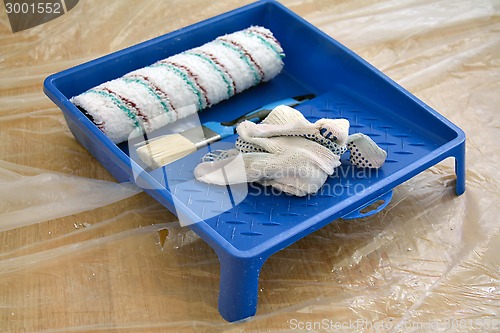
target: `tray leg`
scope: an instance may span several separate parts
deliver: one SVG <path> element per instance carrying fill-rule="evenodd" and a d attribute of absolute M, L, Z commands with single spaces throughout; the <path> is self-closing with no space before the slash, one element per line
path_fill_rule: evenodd
<path fill-rule="evenodd" d="M 465 158 L 466 153 L 465 142 L 456 148 L 456 153 L 454 154 L 455 160 L 456 185 L 456 194 L 459 195 L 463 194 L 465 192 L 466 182 L 466 156 Z"/>
<path fill-rule="evenodd" d="M 264 261 L 259 258 L 236 258 L 228 256 L 220 257 L 220 265 L 221 269 L 220 280 L 219 303 L 218 304 L 219 311 L 223 318 L 231 322 L 241 320 L 253 316 L 256 312 L 258 293 L 258 277 Z"/>

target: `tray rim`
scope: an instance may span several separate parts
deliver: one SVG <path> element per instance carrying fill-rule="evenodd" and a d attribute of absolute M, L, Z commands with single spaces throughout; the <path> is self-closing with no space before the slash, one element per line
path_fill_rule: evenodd
<path fill-rule="evenodd" d="M 203 239 L 213 247 L 220 256 L 221 251 L 240 258 L 249 258 L 265 254 L 269 255 L 287 246 L 317 229 L 354 210 L 385 193 L 387 187 L 391 189 L 416 175 L 445 158 L 454 155 L 450 152 L 465 143 L 465 134 L 461 129 L 390 78 L 358 55 L 277 1 L 271 0 L 262 0 L 250 4 L 140 43 L 73 67 L 47 77 L 44 82 L 44 91 L 63 111 L 64 115 L 79 123 L 117 158 L 122 168 L 141 168 L 132 160 L 82 113 L 69 100 L 57 87 L 57 79 L 73 75 L 78 72 L 129 53 L 175 37 L 194 29 L 199 29 L 212 23 L 256 7 L 270 5 L 275 6 L 321 36 L 341 49 L 361 65 L 366 67 L 381 79 L 387 82 L 419 106 L 421 110 L 427 112 L 441 122 L 456 134 L 454 138 L 430 153 L 385 178 L 382 182 L 371 187 L 370 193 L 360 199 L 346 203 L 342 209 L 332 213 L 327 209 L 320 212 L 315 216 L 305 220 L 281 234 L 271 238 L 248 250 L 240 250 L 236 248 L 214 229 L 203 220 L 189 226 Z M 167 202 L 173 196 L 166 190 L 161 193 L 147 192 L 172 211 Z M 175 207 L 177 211 L 187 216 L 195 214 L 185 205 L 176 203 Z M 149 173 L 143 172 L 144 181 L 153 184 L 157 182 Z M 328 218 L 330 222 L 325 222 Z"/>

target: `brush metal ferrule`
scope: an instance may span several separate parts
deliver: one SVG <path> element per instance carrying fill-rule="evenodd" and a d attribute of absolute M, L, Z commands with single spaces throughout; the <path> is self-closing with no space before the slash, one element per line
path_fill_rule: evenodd
<path fill-rule="evenodd" d="M 211 143 L 221 139 L 221 136 L 217 133 L 205 126 L 195 127 L 187 130 L 181 133 L 180 134 L 190 141 L 195 144 L 196 148 L 199 149 L 204 147 Z"/>

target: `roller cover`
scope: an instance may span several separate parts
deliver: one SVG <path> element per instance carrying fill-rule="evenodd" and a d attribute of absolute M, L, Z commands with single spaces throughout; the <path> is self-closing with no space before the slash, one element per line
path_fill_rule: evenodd
<path fill-rule="evenodd" d="M 131 72 L 117 79 L 104 83 L 70 99 L 74 104 L 84 110 L 88 117 L 115 143 L 123 142 L 144 132 L 148 133 L 165 125 L 209 107 L 259 83 L 269 81 L 281 72 L 283 65 L 283 49 L 270 30 L 257 26 L 252 26 L 246 29 L 222 36 L 208 43 L 161 60 L 149 66 Z"/>

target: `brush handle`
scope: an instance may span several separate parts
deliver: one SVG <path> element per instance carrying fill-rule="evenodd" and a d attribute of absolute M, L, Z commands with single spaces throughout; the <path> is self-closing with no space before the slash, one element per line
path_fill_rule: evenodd
<path fill-rule="evenodd" d="M 244 121 L 251 121 L 256 123 L 261 121 L 265 119 L 274 108 L 281 105 L 286 105 L 292 107 L 297 105 L 301 103 L 314 97 L 315 96 L 310 94 L 301 96 L 279 100 L 265 105 L 261 107 L 243 115 L 231 121 L 218 123 L 219 122 L 208 122 L 203 124 L 203 127 L 207 128 L 216 133 L 221 137 L 211 141 L 216 141 L 234 134 L 238 125 Z"/>
<path fill-rule="evenodd" d="M 283 99 L 278 101 L 267 104 L 244 115 L 231 121 L 219 123 L 223 126 L 232 126 L 236 127 L 240 123 L 246 120 L 256 122 L 261 121 L 266 118 L 269 113 L 276 107 L 280 105 L 286 105 L 292 107 L 297 105 L 307 100 L 309 100 L 315 97 L 314 93 L 290 98 Z"/>
<path fill-rule="evenodd" d="M 272 108 L 262 108 L 260 109 L 252 112 L 248 114 L 246 114 L 236 119 L 229 122 L 225 122 L 219 123 L 223 126 L 226 126 L 235 128 L 241 123 L 244 121 L 249 120 L 247 121 L 257 122 L 261 121 L 267 117 L 272 110 Z"/>

